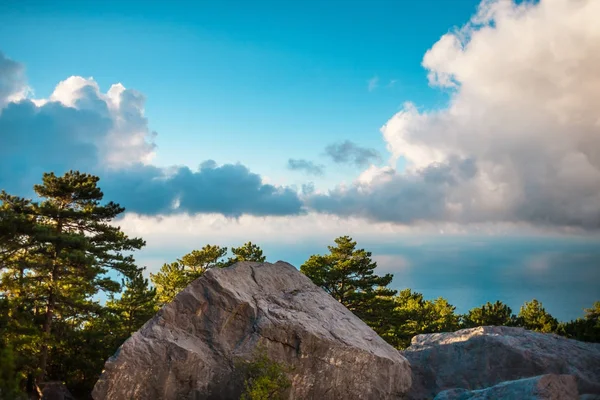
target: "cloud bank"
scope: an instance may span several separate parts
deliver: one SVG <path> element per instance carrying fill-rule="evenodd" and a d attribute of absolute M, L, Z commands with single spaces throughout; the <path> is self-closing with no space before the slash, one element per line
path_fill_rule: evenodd
<path fill-rule="evenodd" d="M 0 188 L 23 195 L 31 192 L 32 185 L 40 180 L 43 172 L 52 171 L 60 174 L 70 169 L 76 169 L 97 174 L 102 178 L 100 185 L 108 198 L 117 200 L 129 211 L 149 215 L 181 213 L 219 213 L 232 217 L 243 215 L 296 215 L 302 212 L 302 202 L 294 190 L 261 183 L 261 177 L 239 164 L 218 166 L 213 160 L 205 161 L 195 172 L 186 167 L 159 168 L 150 164 L 156 148 L 153 140 L 156 134 L 149 129 L 144 110 L 145 96 L 134 90 L 127 89 L 120 84 L 113 85 L 106 93 L 102 92 L 93 78 L 71 77 L 59 83 L 49 99 L 29 99 L 23 98 L 28 91 L 24 78 L 23 66 L 0 55 L 0 136 Z"/>
<path fill-rule="evenodd" d="M 21 64 L 0 55 L 0 187 L 19 193 L 29 190 L 45 170 L 79 169 L 99 174 L 105 193 L 138 214 L 153 215 L 216 213 L 228 216 L 252 215 L 296 216 L 307 212 L 402 225 L 474 225 L 489 224 L 528 225 L 544 229 L 584 229 L 596 231 L 600 228 L 600 29 L 596 16 L 600 14 L 600 2 L 593 0 L 550 0 L 514 2 L 510 0 L 484 0 L 468 23 L 441 37 L 425 54 L 422 62 L 433 89 L 452 92 L 447 108 L 426 111 L 409 102 L 380 129 L 391 156 L 389 166 L 375 166 L 382 159 L 377 152 L 346 141 L 328 145 L 325 152 L 332 162 L 362 167 L 363 171 L 351 185 L 340 185 L 325 193 L 305 184 L 301 190 L 265 184 L 262 178 L 241 164 L 220 166 L 209 160 L 195 170 L 185 167 L 159 168 L 151 164 L 156 148 L 144 111 L 144 95 L 118 84 L 103 93 L 92 78 L 71 77 L 59 83 L 49 99 L 32 99 Z M 288 168 L 319 176 L 323 167 L 305 160 L 291 159 Z"/>
<path fill-rule="evenodd" d="M 341 187 L 310 199 L 310 205 L 316 210 L 341 215 L 361 215 L 372 220 L 411 223 L 419 221 L 494 222 L 526 222 L 540 226 L 600 229 L 600 41 L 600 2 L 592 0 L 546 0 L 516 4 L 509 0 L 485 0 L 480 5 L 478 11 L 465 26 L 441 37 L 424 56 L 423 63 L 431 86 L 453 91 L 447 108 L 435 111 L 424 111 L 409 103 L 383 126 L 382 133 L 393 160 L 389 167 L 367 170 L 352 187 Z M 408 166 L 402 170 L 396 169 L 396 160 L 404 158 Z"/>

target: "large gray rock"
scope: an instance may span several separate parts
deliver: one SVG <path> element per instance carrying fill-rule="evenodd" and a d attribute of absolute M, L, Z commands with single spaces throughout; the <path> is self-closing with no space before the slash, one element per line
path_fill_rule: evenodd
<path fill-rule="evenodd" d="M 489 388 L 471 391 L 464 389 L 452 389 L 441 392 L 433 400 L 487 400 L 508 399 L 531 400 L 579 400 L 577 385 L 575 377 L 570 375 L 562 375 L 548 374 L 540 376 L 501 383 Z"/>
<path fill-rule="evenodd" d="M 548 374 L 566 374 L 576 376 L 579 393 L 600 393 L 600 344 L 586 343 L 564 338 L 557 335 L 537 333 L 520 328 L 488 326 L 462 330 L 456 332 L 420 335 L 413 337 L 411 346 L 401 353 L 410 361 L 413 377 L 413 385 L 409 394 L 409 399 L 430 399 L 443 390 L 458 388 L 473 390 L 487 388 L 502 382 Z"/>
<path fill-rule="evenodd" d="M 291 265 L 283 262 L 272 264 L 243 262 L 229 268 L 210 270 L 190 285 L 122 345 L 118 352 L 106 362 L 105 370 L 94 388 L 93 395 L 94 400 L 113 400 L 238 399 L 241 391 L 240 378 L 233 368 L 237 357 L 249 358 L 259 343 L 266 347 L 268 355 L 274 360 L 288 364 L 293 368 L 291 375 L 292 386 L 288 394 L 289 399 L 400 399 L 411 385 L 410 367 L 405 358 L 354 315 Z"/>

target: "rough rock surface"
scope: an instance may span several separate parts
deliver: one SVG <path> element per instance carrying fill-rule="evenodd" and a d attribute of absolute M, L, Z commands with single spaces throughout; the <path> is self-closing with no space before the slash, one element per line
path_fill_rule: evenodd
<path fill-rule="evenodd" d="M 484 389 L 470 391 L 465 389 L 452 389 L 441 392 L 433 400 L 485 400 L 508 399 L 531 400 L 579 400 L 577 385 L 575 377 L 571 375 L 564 375 L 549 374 L 545 375 L 500 383 L 492 387 Z"/>
<path fill-rule="evenodd" d="M 55 381 L 53 382 L 47 382 L 43 383 L 38 387 L 38 391 L 40 395 L 41 400 L 75 400 L 73 396 L 62 382 Z"/>
<path fill-rule="evenodd" d="M 586 343 L 561 337 L 557 335 L 537 333 L 520 328 L 488 326 L 462 330 L 451 333 L 445 333 L 418 335 L 413 338 L 411 346 L 401 353 L 410 361 L 413 377 L 413 385 L 409 394 L 410 399 L 430 399 L 443 390 L 458 388 L 473 390 L 487 388 L 502 382 L 548 374 L 566 374 L 575 376 L 580 394 L 600 394 L 600 344 Z"/>
<path fill-rule="evenodd" d="M 113 400 L 238 399 L 242 388 L 239 376 L 233 369 L 237 357 L 249 358 L 258 344 L 265 345 L 269 357 L 292 367 L 289 399 L 400 399 L 408 390 L 411 383 L 410 367 L 405 358 L 354 315 L 291 265 L 283 262 L 273 264 L 242 262 L 228 268 L 210 270 L 190 285 L 122 345 L 118 352 L 106 362 L 104 372 L 95 386 L 92 397 L 96 400 Z"/>

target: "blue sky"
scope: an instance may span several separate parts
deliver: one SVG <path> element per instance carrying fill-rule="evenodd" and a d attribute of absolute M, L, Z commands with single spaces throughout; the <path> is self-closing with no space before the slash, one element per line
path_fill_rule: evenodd
<path fill-rule="evenodd" d="M 58 82 L 71 75 L 93 76 L 103 90 L 117 82 L 142 91 L 147 98 L 146 109 L 151 129 L 159 132 L 156 142 L 160 148 L 155 162 L 160 165 L 184 164 L 195 168 L 201 160 L 211 158 L 220 163 L 242 162 L 257 172 L 280 179 L 288 158 L 319 157 L 327 144 L 344 138 L 384 152 L 379 129 L 408 99 L 427 109 L 445 104 L 447 96 L 443 91 L 430 89 L 420 60 L 429 46 L 456 24 L 469 18 L 478 4 L 472 0 L 404 2 L 384 1 L 327 2 L 308 1 L 299 3 L 267 1 L 182 2 L 25 2 L 3 2 L 0 20 L 0 36 L 4 53 L 26 65 L 28 81 L 39 97 L 47 97 Z M 338 167 L 332 180 L 357 173 Z M 370 92 L 368 80 L 378 79 L 377 87 Z M 268 151 L 276 140 L 276 151 Z"/>
<path fill-rule="evenodd" d="M 99 175 L 106 195 L 129 210 L 121 222 L 127 233 L 145 238 L 149 244 L 137 257 L 150 270 L 206 243 L 235 246 L 249 240 L 262 244 L 270 260 L 284 259 L 298 266 L 311 254 L 324 251 L 337 235 L 350 234 L 379 259 L 381 269 L 396 274 L 396 288 L 411 287 L 430 297 L 447 296 L 462 312 L 485 301 L 506 300 L 516 311 L 523 300 L 537 297 L 562 319 L 576 317 L 599 296 L 600 252 L 600 141 L 596 120 L 600 97 L 599 33 L 591 16 L 598 15 L 600 2 L 587 1 L 577 8 L 567 0 L 541 1 L 477 0 L 245 2 L 241 1 L 161 2 L 113 1 L 4 1 L 0 3 L 0 188 L 26 196 L 44 171 L 85 170 Z"/>

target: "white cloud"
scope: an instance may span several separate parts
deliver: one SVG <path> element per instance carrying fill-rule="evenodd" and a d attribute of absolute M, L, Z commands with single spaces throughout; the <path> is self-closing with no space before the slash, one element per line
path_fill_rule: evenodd
<path fill-rule="evenodd" d="M 100 186 L 109 199 L 120 202 L 128 210 L 148 215 L 167 213 L 200 213 L 218 212 L 230 216 L 238 216 L 246 213 L 256 215 L 296 215 L 304 212 L 297 192 L 291 188 L 261 183 L 261 177 L 239 163 L 219 165 L 213 160 L 203 161 L 197 171 L 184 167 L 159 168 L 150 164 L 154 151 L 154 133 L 150 131 L 144 108 L 145 98 L 140 92 L 126 88 L 120 83 L 114 85 L 104 94 L 92 77 L 72 76 L 59 83 L 48 99 L 10 101 L 26 85 L 21 76 L 22 66 L 16 62 L 2 58 L 0 62 L 0 93 L 3 103 L 9 99 L 0 116 L 0 188 L 19 195 L 30 195 L 33 184 L 38 182 L 43 172 L 51 171 L 60 174 L 72 169 L 92 173 L 101 177 Z"/>
<path fill-rule="evenodd" d="M 368 241 L 380 243 L 396 243 L 401 239 L 418 245 L 421 237 L 438 236 L 440 228 L 449 234 L 484 237 L 504 234 L 543 235 L 553 234 L 524 224 L 473 224 L 466 226 L 456 223 L 407 225 L 385 222 L 369 222 L 361 218 L 351 217 L 342 217 L 312 213 L 300 216 L 258 216 L 244 215 L 238 218 L 228 218 L 220 214 L 180 214 L 165 216 L 145 216 L 127 212 L 124 217 L 114 222 L 131 236 L 140 236 L 147 240 L 149 247 L 171 248 L 181 246 L 196 246 L 200 243 L 218 243 L 231 242 L 236 243 L 249 240 L 269 244 L 319 243 L 330 242 L 337 236 L 350 235 L 359 242 Z"/>
<path fill-rule="evenodd" d="M 453 93 L 447 109 L 426 111 L 408 103 L 382 127 L 382 132 L 392 159 L 388 167 L 369 166 L 351 186 L 342 184 L 327 194 L 304 186 L 303 197 L 311 210 L 352 220 L 396 224 L 406 230 L 407 223 L 419 229 L 427 224 L 440 226 L 435 232 L 450 232 L 497 223 L 501 226 L 550 226 L 563 232 L 600 228 L 600 74 L 600 26 L 595 19 L 600 13 L 600 2 L 591 0 L 543 0 L 538 4 L 525 2 L 518 5 L 508 0 L 484 0 L 475 16 L 463 27 L 443 36 L 422 58 L 431 85 Z M 0 108 L 0 127 L 13 124 L 1 150 L 0 184 L 12 179 L 30 179 L 34 171 L 36 181 L 44 170 L 72 168 L 99 171 L 111 193 L 127 193 L 128 208 L 146 214 L 162 213 L 177 200 L 180 212 L 221 212 L 230 214 L 295 215 L 304 211 L 295 189 L 264 185 L 265 180 L 241 165 L 204 168 L 197 172 L 175 168 L 171 177 L 156 182 L 167 170 L 149 165 L 155 149 L 144 108 L 144 96 L 117 83 L 103 93 L 93 78 L 71 77 L 59 83 L 50 98 L 5 106 L 28 91 L 21 65 L 2 57 L 0 61 Z M 352 162 L 365 168 L 376 156 L 370 148 L 356 153 L 356 146 L 338 146 L 331 155 L 336 162 Z M 10 111 L 15 118 L 24 118 L 22 126 L 1 118 Z M 238 207 L 248 192 L 257 194 L 246 207 Z M 380 84 L 377 75 L 367 82 L 372 91 Z M 407 162 L 407 169 L 395 169 L 400 157 Z M 298 217 L 300 227 L 313 217 Z M 1 173 L 11 170 L 24 171 L 20 174 Z M 315 223 L 331 217 L 314 217 Z M 221 188 L 214 199 L 215 187 Z"/>
<path fill-rule="evenodd" d="M 508 0 L 487 0 L 482 2 L 476 15 L 462 28 L 445 35 L 424 55 L 423 62 L 432 86 L 451 89 L 452 94 L 448 107 L 438 111 L 422 111 L 409 103 L 383 126 L 382 132 L 392 156 L 392 167 L 401 156 L 407 161 L 407 170 L 384 182 L 375 180 L 370 188 L 370 196 L 365 194 L 364 182 L 357 183 L 362 192 L 355 189 L 333 191 L 324 210 L 345 215 L 359 212 L 373 220 L 484 222 L 527 222 L 544 226 L 575 226 L 600 229 L 600 53 L 600 2 L 593 0 L 546 0 L 516 4 Z M 462 165 L 460 160 L 472 162 L 474 174 L 457 179 L 456 166 Z M 408 218 L 401 209 L 407 209 L 416 214 Z M 436 179 L 431 179 L 431 168 L 438 170 Z"/>
<path fill-rule="evenodd" d="M 134 90 L 128 90 L 120 83 L 112 85 L 106 93 L 102 93 L 97 83 L 92 77 L 86 78 L 78 76 L 72 76 L 58 84 L 48 100 L 38 100 L 36 104 L 41 105 L 49 101 L 59 102 L 66 106 L 84 110 L 90 110 L 98 113 L 111 120 L 111 129 L 103 138 L 103 142 L 97 144 L 101 150 L 102 162 L 105 166 L 118 168 L 138 163 L 149 164 L 154 156 L 155 146 L 152 141 L 156 133 L 149 131 L 144 108 L 145 98 L 142 94 Z"/>

